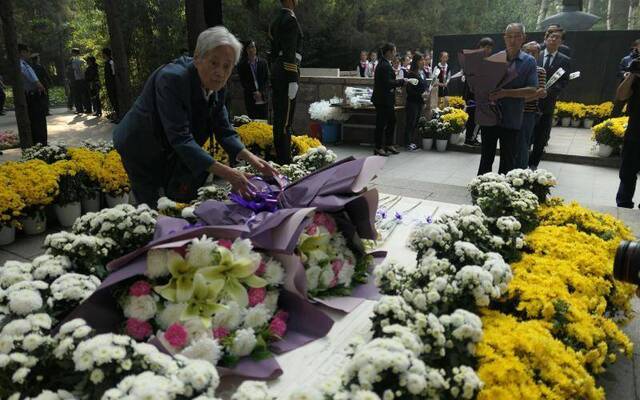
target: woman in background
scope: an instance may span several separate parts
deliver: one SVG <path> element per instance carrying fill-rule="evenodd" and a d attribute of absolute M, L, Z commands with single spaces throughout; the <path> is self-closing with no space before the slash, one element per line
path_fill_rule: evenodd
<path fill-rule="evenodd" d="M 444 51 L 440 53 L 439 62 L 437 66 L 434 71 L 433 77 L 436 85 L 438 88 L 438 106 L 443 99 L 444 104 L 444 108 L 448 106 L 448 86 L 451 76 L 451 72 L 448 65 L 449 54 Z"/>
<path fill-rule="evenodd" d="M 245 42 L 241 59 L 237 67 L 237 71 L 244 90 L 245 107 L 248 115 L 251 119 L 267 119 L 267 103 L 266 94 L 269 74 L 267 62 L 263 59 L 258 57 L 256 43 L 252 40 Z"/>
<path fill-rule="evenodd" d="M 406 114 L 405 135 L 405 142 L 408 151 L 415 151 L 417 147 L 413 140 L 416 127 L 424 106 L 423 94 L 428 89 L 428 82 L 425 76 L 424 69 L 425 59 L 421 53 L 416 52 L 413 56 L 409 71 L 405 77 L 409 79 L 414 78 L 418 80 L 418 85 L 406 85 L 407 96 L 405 110 Z"/>

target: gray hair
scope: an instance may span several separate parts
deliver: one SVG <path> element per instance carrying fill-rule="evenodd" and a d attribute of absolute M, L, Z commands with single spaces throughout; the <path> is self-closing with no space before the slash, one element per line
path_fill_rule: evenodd
<path fill-rule="evenodd" d="M 517 29 L 521 31 L 523 35 L 526 34 L 526 30 L 524 25 L 521 23 L 517 23 L 511 23 L 506 27 L 505 32 L 509 31 L 511 29 Z"/>
<path fill-rule="evenodd" d="M 528 48 L 532 46 L 535 47 L 539 52 L 541 49 L 541 48 L 540 44 L 535 41 L 531 41 L 523 45 L 524 48 Z"/>
<path fill-rule="evenodd" d="M 235 65 L 239 62 L 241 55 L 243 46 L 233 34 L 229 32 L 227 28 L 223 26 L 215 26 L 207 29 L 200 33 L 198 37 L 196 47 L 194 53 L 194 57 L 197 58 L 203 57 L 206 53 L 220 46 L 227 45 L 233 49 L 235 54 Z"/>

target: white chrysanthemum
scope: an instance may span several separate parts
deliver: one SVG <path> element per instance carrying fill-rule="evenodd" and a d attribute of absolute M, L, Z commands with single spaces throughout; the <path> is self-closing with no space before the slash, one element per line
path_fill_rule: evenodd
<path fill-rule="evenodd" d="M 315 266 L 306 270 L 307 285 L 307 289 L 311 291 L 316 290 L 314 289 L 318 288 L 319 283 L 319 279 L 322 272 L 322 269 L 319 267 L 315 267 Z"/>
<path fill-rule="evenodd" d="M 33 327 L 32 323 L 27 319 L 17 319 L 11 321 L 4 326 L 2 330 L 2 335 L 13 336 L 22 336 L 31 331 Z"/>
<path fill-rule="evenodd" d="M 281 285 L 284 279 L 284 270 L 279 262 L 271 258 L 266 264 L 266 269 L 263 277 L 270 285 L 274 286 Z"/>
<path fill-rule="evenodd" d="M 329 265 L 324 268 L 323 269 L 319 279 L 320 281 L 319 286 L 322 288 L 326 288 L 330 287 L 335 277 L 335 274 L 333 270 L 330 265 Z"/>
<path fill-rule="evenodd" d="M 318 389 L 312 388 L 300 388 L 295 390 L 289 395 L 288 400 L 324 400 L 324 396 Z"/>
<path fill-rule="evenodd" d="M 222 354 L 222 348 L 217 340 L 207 337 L 202 337 L 192 342 L 191 344 L 182 350 L 180 354 L 191 359 L 199 359 L 207 361 L 215 366 L 218 362 Z"/>
<path fill-rule="evenodd" d="M 49 390 L 45 390 L 36 396 L 28 399 L 29 400 L 77 400 L 76 396 L 69 392 L 64 390 L 59 390 L 55 392 Z"/>
<path fill-rule="evenodd" d="M 156 301 L 154 299 L 151 295 L 146 295 L 142 296 L 129 296 L 125 302 L 123 309 L 123 313 L 128 318 L 134 318 L 143 321 L 149 320 L 154 317 L 157 311 Z"/>
<path fill-rule="evenodd" d="M 9 354 L 14 348 L 14 337 L 12 336 L 7 335 L 4 335 L 0 336 L 0 354 Z"/>
<path fill-rule="evenodd" d="M 33 352 L 39 347 L 47 341 L 45 337 L 39 334 L 33 333 L 25 336 L 22 342 L 22 347 L 29 352 Z"/>
<path fill-rule="evenodd" d="M 147 254 L 147 263 L 146 276 L 152 279 L 156 279 L 165 276 L 169 274 L 168 266 L 169 264 L 169 254 L 175 253 L 171 256 L 180 255 L 170 250 L 162 249 L 150 249 Z"/>
<path fill-rule="evenodd" d="M 52 327 L 52 319 L 48 314 L 44 313 L 39 313 L 37 314 L 32 314 L 27 316 L 26 319 L 34 326 L 32 327 L 48 330 Z"/>
<path fill-rule="evenodd" d="M 25 367 L 20 367 L 22 368 L 17 369 L 15 373 L 13 374 L 11 380 L 15 383 L 20 384 L 20 385 L 25 383 L 25 379 L 26 379 L 30 372 L 30 369 Z"/>
<path fill-rule="evenodd" d="M 231 398 L 233 400 L 273 400 L 276 398 L 270 394 L 268 387 L 265 382 L 249 381 L 244 381 L 238 388 Z"/>
<path fill-rule="evenodd" d="M 276 290 L 271 290 L 267 292 L 264 302 L 262 303 L 266 308 L 269 312 L 273 314 L 276 310 L 278 306 L 279 292 Z"/>
<path fill-rule="evenodd" d="M 213 257 L 214 252 L 218 249 L 218 244 L 212 239 L 204 236 L 200 238 L 193 239 L 189 247 L 186 259 L 189 265 L 199 268 L 207 267 L 212 265 Z"/>
<path fill-rule="evenodd" d="M 253 328 L 257 329 L 267 324 L 271 318 L 271 314 L 267 308 L 262 304 L 257 305 L 257 306 L 247 309 L 244 319 L 244 327 L 249 328 Z"/>
<path fill-rule="evenodd" d="M 180 318 L 187 306 L 186 304 L 180 303 L 167 303 L 165 307 L 158 315 L 156 320 L 162 329 L 166 329 L 174 323 L 180 320 Z"/>
<path fill-rule="evenodd" d="M 226 309 L 220 311 L 215 314 L 213 320 L 213 326 L 217 328 L 218 327 L 223 327 L 229 330 L 233 330 L 237 328 L 240 324 L 242 322 L 245 310 L 236 302 L 230 302 L 226 304 Z"/>
<path fill-rule="evenodd" d="M 183 360 L 187 364 L 179 370 L 177 377 L 184 383 L 199 392 L 205 391 L 207 389 L 211 392 L 213 392 L 219 384 L 220 380 L 218 373 L 215 367 L 215 363 L 213 363 L 208 360 L 197 360 Z M 217 346 L 219 352 L 219 347 L 216 341 L 213 341 L 212 345 Z"/>
<path fill-rule="evenodd" d="M 8 296 L 10 310 L 16 314 L 21 315 L 25 315 L 33 313 L 41 309 L 43 305 L 43 299 L 38 290 L 24 289 L 10 292 Z"/>
<path fill-rule="evenodd" d="M 232 245 L 231 250 L 235 258 L 242 259 L 250 259 L 253 263 L 255 269 L 257 269 L 261 261 L 261 257 L 259 253 L 253 251 L 253 247 L 249 239 L 239 239 L 239 238 L 234 241 Z"/>
<path fill-rule="evenodd" d="M 203 337 L 211 337 L 212 333 L 210 329 L 207 328 L 201 318 L 192 318 L 181 322 L 184 328 L 187 330 L 189 337 L 193 339 Z"/>
<path fill-rule="evenodd" d="M 58 335 L 62 335 L 63 336 L 67 335 L 71 333 L 80 327 L 88 325 L 84 319 L 77 318 L 63 324 L 60 329 Z"/>
<path fill-rule="evenodd" d="M 352 278 L 355 272 L 355 266 L 347 262 L 345 262 L 343 266 L 338 275 L 338 284 L 340 284 L 348 287 L 352 285 L 351 284 Z"/>
<path fill-rule="evenodd" d="M 249 328 L 250 329 L 241 329 L 236 332 L 233 343 L 231 347 L 231 353 L 236 356 L 241 357 L 249 355 L 254 349 L 257 343 L 257 340 L 253 329 Z"/>

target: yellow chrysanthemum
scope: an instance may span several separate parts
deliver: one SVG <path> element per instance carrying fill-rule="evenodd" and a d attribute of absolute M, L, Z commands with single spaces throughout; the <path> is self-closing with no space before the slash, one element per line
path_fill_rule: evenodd
<path fill-rule="evenodd" d="M 8 187 L 18 194 L 29 212 L 47 205 L 53 202 L 58 192 L 58 175 L 54 168 L 40 160 L 31 160 L 24 162 L 8 162 L 0 165 L 0 173 L 8 182 Z"/>

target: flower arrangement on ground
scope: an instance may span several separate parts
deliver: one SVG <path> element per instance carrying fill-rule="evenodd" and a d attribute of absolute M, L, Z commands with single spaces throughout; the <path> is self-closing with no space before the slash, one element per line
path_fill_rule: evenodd
<path fill-rule="evenodd" d="M 11 188 L 9 181 L 7 178 L 0 174 L 0 229 L 2 226 L 9 227 L 19 227 L 18 219 L 22 214 L 25 204 L 19 194 Z"/>
<path fill-rule="evenodd" d="M 450 96 L 449 99 L 449 105 L 450 107 L 458 109 L 463 110 L 466 108 L 466 103 L 462 96 Z"/>
<path fill-rule="evenodd" d="M 129 283 L 119 300 L 126 318 L 125 333 L 142 342 L 155 333 L 162 344 L 173 354 L 181 354 L 187 357 L 204 359 L 214 365 L 233 366 L 241 357 L 250 356 L 258 360 L 271 356 L 267 344 L 282 338 L 286 332 L 288 314 L 278 308 L 279 289 L 284 279 L 284 270 L 278 261 L 254 251 L 249 240 L 237 239 L 233 242 L 224 239 L 216 240 L 204 236 L 193 240 L 183 248 L 173 249 L 153 249 L 148 252 L 146 276 Z"/>
<path fill-rule="evenodd" d="M 0 150 L 15 148 L 19 145 L 19 140 L 18 136 L 14 131 L 10 130 L 6 130 L 4 131 L 0 131 Z"/>
<path fill-rule="evenodd" d="M 99 192 L 101 188 L 100 184 L 103 171 L 103 165 L 105 158 L 104 153 L 98 150 L 93 150 L 89 148 L 69 148 L 68 150 L 71 160 L 75 162 L 79 170 L 83 172 L 80 177 L 80 182 L 81 186 L 80 190 L 81 194 L 81 198 L 94 198 Z"/>
<path fill-rule="evenodd" d="M 120 155 L 114 149 L 106 154 L 104 160 L 100 177 L 100 182 L 103 193 L 116 197 L 129 192 L 130 190 L 130 184 L 128 176 L 124 168 Z"/>
<path fill-rule="evenodd" d="M 39 160 L 30 160 L 25 162 L 7 162 L 0 165 L 0 176 L 4 177 L 8 183 L 8 187 L 16 193 L 21 199 L 24 204 L 23 214 L 32 216 L 43 213 L 43 207 L 52 203 L 55 199 L 58 193 L 58 176 L 54 169 L 43 161 Z"/>
<path fill-rule="evenodd" d="M 592 129 L 592 140 L 600 144 L 607 145 L 617 149 L 622 145 L 628 122 L 628 117 L 619 117 L 617 118 L 611 118 L 606 120 L 599 124 L 595 125 Z"/>
<path fill-rule="evenodd" d="M 468 114 L 461 109 L 450 107 L 446 107 L 445 109 L 434 109 L 431 120 L 422 117 L 419 121 L 418 127 L 424 138 L 433 138 L 442 140 L 447 139 L 453 134 L 457 134 L 462 132 L 468 118 Z"/>
<path fill-rule="evenodd" d="M 307 288 L 309 295 L 316 297 L 336 295 L 348 295 L 353 287 L 357 284 L 366 282 L 367 272 L 371 259 L 363 254 L 357 256 L 350 248 L 346 238 L 338 229 L 335 219 L 327 213 L 317 212 L 313 216 L 313 222 L 307 226 L 299 237 L 297 251 L 306 270 Z"/>
<path fill-rule="evenodd" d="M 349 114 L 343 113 L 341 107 L 331 105 L 342 103 L 342 99 L 335 97 L 329 100 L 323 100 L 316 102 L 310 104 L 308 112 L 312 120 L 320 121 L 326 123 L 345 121 L 349 119 Z"/>
<path fill-rule="evenodd" d="M 84 191 L 83 188 L 83 182 L 88 181 L 88 176 L 81 170 L 76 162 L 72 160 L 64 160 L 62 161 L 58 161 L 53 164 L 53 168 L 58 177 L 58 184 L 59 190 L 56 199 L 56 204 L 62 206 L 79 201 Z"/>
<path fill-rule="evenodd" d="M 33 146 L 22 151 L 22 160 L 26 161 L 35 159 L 44 161 L 48 164 L 52 164 L 57 161 L 70 159 L 69 158 L 66 145 L 63 143 L 51 145 L 42 145 L 41 143 L 37 143 Z"/>

